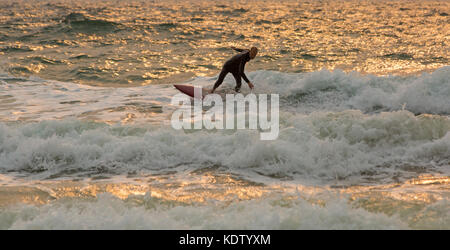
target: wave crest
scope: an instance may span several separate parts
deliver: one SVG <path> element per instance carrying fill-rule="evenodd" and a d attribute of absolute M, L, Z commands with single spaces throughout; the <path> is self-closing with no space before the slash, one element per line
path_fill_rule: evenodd
<path fill-rule="evenodd" d="M 86 16 L 81 13 L 71 13 L 63 19 L 63 23 L 70 25 L 70 26 L 73 30 L 82 31 L 91 31 L 95 32 L 96 31 L 109 32 L 117 30 L 119 28 L 119 24 L 114 22 L 98 19 L 92 19 Z"/>
<path fill-rule="evenodd" d="M 267 71 L 259 71 L 251 73 L 255 83 L 262 86 L 263 91 L 281 93 L 287 105 L 295 105 L 299 111 L 303 110 L 309 112 L 317 110 L 333 110 L 358 109 L 365 112 L 393 111 L 405 109 L 416 114 L 424 113 L 446 115 L 450 115 L 450 103 L 447 99 L 450 95 L 450 67 L 443 67 L 431 73 L 424 73 L 419 76 L 377 76 L 369 75 L 365 76 L 355 72 L 348 73 L 338 70 L 333 71 L 323 70 L 317 72 L 292 74 Z"/>

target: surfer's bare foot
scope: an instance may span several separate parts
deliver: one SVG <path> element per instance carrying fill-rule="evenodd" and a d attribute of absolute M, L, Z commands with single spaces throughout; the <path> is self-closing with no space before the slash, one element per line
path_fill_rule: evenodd
<path fill-rule="evenodd" d="M 249 81 L 248 85 L 250 89 L 253 89 L 254 87 L 254 85 L 250 82 Z"/>
<path fill-rule="evenodd" d="M 213 94 L 215 90 L 213 89 L 212 89 L 208 92 L 211 94 Z"/>

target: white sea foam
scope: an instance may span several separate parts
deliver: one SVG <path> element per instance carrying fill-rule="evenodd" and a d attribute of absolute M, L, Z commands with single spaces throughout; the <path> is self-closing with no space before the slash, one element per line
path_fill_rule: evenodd
<path fill-rule="evenodd" d="M 366 175 L 379 175 L 392 176 L 406 171 L 404 166 L 415 166 L 425 172 L 437 170 L 447 172 L 450 161 L 450 123 L 448 118 L 450 89 L 450 67 L 444 67 L 430 74 L 426 73 L 420 76 L 398 77 L 363 76 L 356 73 L 332 72 L 324 70 L 318 72 L 293 74 L 265 71 L 251 72 L 251 77 L 258 86 L 255 92 L 268 93 L 275 92 L 281 94 L 280 133 L 279 138 L 272 142 L 259 141 L 258 131 L 245 130 L 233 131 L 175 131 L 167 124 L 174 107 L 170 105 L 170 97 L 178 91 L 166 85 L 125 88 L 99 88 L 44 80 L 37 78 L 28 79 L 0 76 L 7 83 L 0 85 L 0 116 L 3 123 L 0 127 L 0 171 L 18 171 L 30 174 L 36 178 L 43 178 L 64 173 L 121 174 L 132 172 L 158 171 L 179 166 L 213 166 L 222 166 L 233 171 L 243 171 L 270 176 L 312 177 L 325 180 Z M 215 78 L 196 78 L 188 83 L 206 86 L 213 82 Z M 422 112 L 434 113 L 439 115 L 413 115 Z M 227 78 L 224 85 L 232 85 L 232 78 Z"/>
<path fill-rule="evenodd" d="M 408 224 L 402 221 L 396 216 L 387 216 L 383 214 L 372 213 L 359 208 L 354 208 L 343 200 L 332 200 L 324 206 L 311 204 L 301 199 L 288 201 L 272 198 L 237 202 L 227 206 L 215 205 L 180 206 L 174 205 L 168 206 L 163 204 L 157 199 L 145 197 L 140 207 L 120 200 L 110 195 L 100 195 L 98 200 L 92 201 L 72 200 L 62 200 L 42 206 L 21 206 L 0 211 L 0 229 L 7 229 L 404 229 L 408 228 Z"/>
<path fill-rule="evenodd" d="M 379 202 L 386 205 L 384 213 L 377 210 L 363 209 L 358 206 L 358 201 L 350 202 L 344 197 L 332 197 L 320 204 L 311 203 L 299 198 L 270 197 L 243 201 L 237 201 L 227 205 L 220 203 L 212 203 L 192 205 L 173 204 L 148 195 L 131 197 L 125 200 L 121 200 L 109 194 L 102 194 L 92 200 L 85 200 L 77 198 L 70 198 L 54 201 L 43 206 L 17 205 L 0 209 L 0 229 L 242 229 L 375 229 L 449 229 L 450 217 L 448 200 L 443 200 L 428 204 L 418 204 L 417 201 L 393 203 L 388 200 Z M 393 212 L 388 208 L 393 205 L 397 206 Z"/>
<path fill-rule="evenodd" d="M 284 95 L 289 105 L 296 105 L 299 111 L 334 110 L 357 109 L 365 112 L 382 111 L 391 111 L 405 109 L 415 113 L 450 114 L 450 67 L 443 67 L 432 73 L 424 73 L 419 76 L 400 77 L 396 76 L 387 76 L 383 77 L 371 75 L 362 75 L 356 72 L 348 73 L 338 70 L 331 72 L 327 70 L 301 74 L 288 74 L 279 72 L 263 71 L 252 72 L 251 76 L 256 84 L 262 87 L 262 91 L 276 92 Z"/>
<path fill-rule="evenodd" d="M 287 175 L 325 179 L 343 178 L 363 175 L 369 171 L 371 175 L 402 173 L 402 166 L 411 165 L 423 168 L 427 171 L 433 171 L 440 168 L 447 169 L 450 164 L 450 122 L 448 118 L 440 116 L 415 116 L 407 111 L 388 112 L 374 115 L 363 114 L 359 111 L 346 111 L 338 113 L 322 112 L 293 115 L 289 113 L 284 114 L 279 139 L 270 142 L 260 141 L 258 131 L 249 130 L 227 131 L 195 131 L 187 132 L 174 130 L 169 127 L 109 125 L 75 120 L 49 121 L 19 125 L 0 125 L 0 171 L 19 171 L 31 174 L 39 178 L 66 172 L 77 174 L 85 172 L 103 174 L 123 174 L 129 172 L 159 171 L 178 166 L 222 166 L 237 172 L 241 171 L 266 175 Z"/>

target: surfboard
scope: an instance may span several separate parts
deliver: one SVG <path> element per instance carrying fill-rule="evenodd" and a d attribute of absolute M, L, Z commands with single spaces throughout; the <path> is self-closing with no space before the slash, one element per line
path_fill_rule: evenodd
<path fill-rule="evenodd" d="M 194 94 L 196 89 L 200 88 L 190 85 L 186 85 L 176 84 L 173 86 L 181 92 L 191 97 L 195 98 Z M 203 99 L 206 95 L 210 93 L 210 89 L 205 88 L 201 88 L 200 91 L 201 95 L 200 98 Z"/>
<path fill-rule="evenodd" d="M 191 85 L 175 84 L 174 83 L 174 87 L 181 92 L 193 98 L 195 98 L 194 94 L 196 89 L 198 89 L 201 87 L 196 87 Z M 227 94 L 236 93 L 236 91 L 232 88 L 224 86 L 214 92 L 214 94 L 216 94 L 220 95 L 223 100 Z M 199 99 L 204 99 L 205 97 L 206 96 L 210 94 L 211 89 L 207 88 L 201 88 L 200 90 L 201 95 Z M 241 91 L 240 93 L 244 95 L 248 94 L 248 91 Z"/>

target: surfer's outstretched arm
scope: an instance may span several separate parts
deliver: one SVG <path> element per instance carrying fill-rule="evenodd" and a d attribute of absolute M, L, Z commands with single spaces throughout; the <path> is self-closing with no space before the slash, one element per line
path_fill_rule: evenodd
<path fill-rule="evenodd" d="M 254 85 L 251 83 L 247 77 L 244 72 L 245 64 L 245 62 L 241 61 L 240 65 L 239 66 L 239 74 L 246 82 L 251 89 L 253 89 Z"/>
<path fill-rule="evenodd" d="M 243 49 L 237 48 L 233 46 L 231 48 L 239 52 L 249 51 L 247 49 Z"/>
<path fill-rule="evenodd" d="M 247 77 L 244 72 L 245 62 L 243 61 L 242 60 L 239 66 L 239 75 L 248 83 L 250 82 L 248 78 Z"/>
<path fill-rule="evenodd" d="M 241 75 L 244 80 L 248 83 L 250 83 L 249 79 L 247 77 L 243 71 Z"/>

